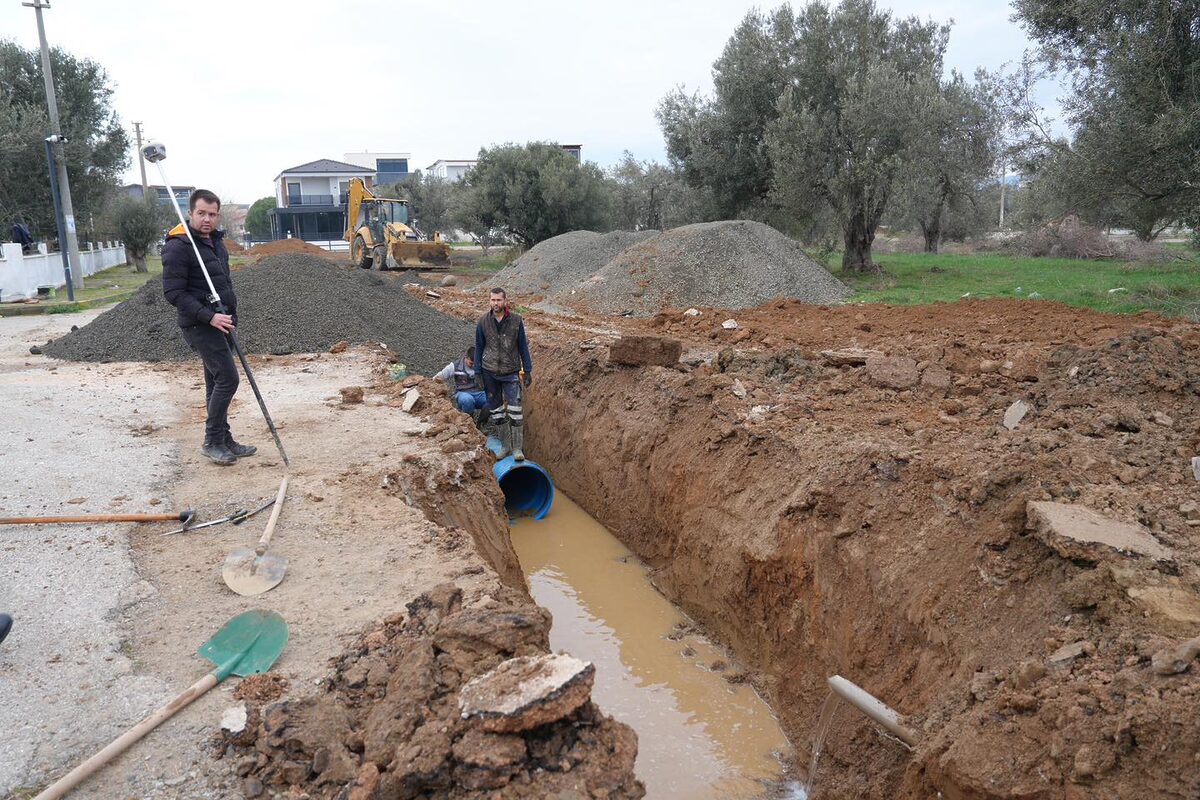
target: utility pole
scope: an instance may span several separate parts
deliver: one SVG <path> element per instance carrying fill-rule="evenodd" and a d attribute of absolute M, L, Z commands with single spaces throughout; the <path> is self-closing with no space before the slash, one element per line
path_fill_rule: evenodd
<path fill-rule="evenodd" d="M 50 124 L 50 140 L 57 153 L 57 177 L 65 226 L 66 242 L 60 241 L 60 248 L 66 247 L 75 288 L 83 288 L 83 274 L 66 163 L 66 157 L 51 69 L 50 53 L 45 33 L 42 10 L 51 6 L 48 0 L 34 0 L 21 5 L 35 9 L 40 45 L 42 63 Z"/>
<path fill-rule="evenodd" d="M 142 139 L 141 122 L 133 122 L 134 126 L 137 150 L 141 175 L 141 184 L 143 191 L 143 200 L 147 197 L 148 185 L 144 158 L 142 152 Z"/>

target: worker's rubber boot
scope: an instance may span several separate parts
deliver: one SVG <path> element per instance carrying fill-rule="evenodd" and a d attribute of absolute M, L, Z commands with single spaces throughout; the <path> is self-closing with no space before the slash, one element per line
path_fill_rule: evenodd
<path fill-rule="evenodd" d="M 0 643 L 4 640 L 10 631 L 13 621 L 11 616 L 5 613 L 0 613 Z"/>
<path fill-rule="evenodd" d="M 236 463 L 237 458 L 228 448 L 223 442 L 217 442 L 206 438 L 201 451 L 208 458 L 218 465 L 226 466 Z"/>
<path fill-rule="evenodd" d="M 233 454 L 236 458 L 242 458 L 254 455 L 257 451 L 257 447 L 252 445 L 245 445 L 237 443 L 229 432 L 226 432 L 225 439 L 225 445 L 229 452 Z"/>
<path fill-rule="evenodd" d="M 520 462 L 525 460 L 523 449 L 523 425 L 511 425 L 511 431 L 512 453 L 514 460 Z"/>
<path fill-rule="evenodd" d="M 507 420 L 503 420 L 495 423 L 495 434 L 501 445 L 500 451 L 498 454 L 498 458 L 502 459 L 508 456 L 512 451 L 510 436 L 511 427 Z"/>

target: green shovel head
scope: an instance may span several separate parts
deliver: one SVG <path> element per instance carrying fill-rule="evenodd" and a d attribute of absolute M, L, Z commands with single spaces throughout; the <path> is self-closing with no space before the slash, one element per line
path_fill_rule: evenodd
<path fill-rule="evenodd" d="M 232 674 L 243 677 L 264 672 L 270 669 L 281 653 L 288 639 L 287 625 L 281 615 L 274 611 L 262 610 L 251 610 L 229 619 L 216 634 L 197 649 L 200 655 L 217 665 L 215 673 L 219 681 Z"/>

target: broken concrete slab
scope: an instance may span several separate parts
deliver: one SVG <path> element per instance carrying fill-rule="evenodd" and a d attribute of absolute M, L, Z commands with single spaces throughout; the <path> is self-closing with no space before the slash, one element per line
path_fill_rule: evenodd
<path fill-rule="evenodd" d="M 509 733 L 531 729 L 566 717 L 589 700 L 595 673 L 594 665 L 565 654 L 550 654 L 509 659 L 483 675 L 472 680 L 463 687 L 459 695 L 459 707 L 463 719 L 475 722 L 480 729 L 495 733 Z"/>
<path fill-rule="evenodd" d="M 721 323 L 722 328 L 728 330 L 734 330 L 738 328 L 738 323 L 733 318 L 729 318 Z"/>
<path fill-rule="evenodd" d="M 897 357 L 871 356 L 865 362 L 866 370 L 869 378 L 876 384 L 883 387 L 898 390 L 908 389 L 916 385 L 920 379 L 920 374 L 917 368 L 917 362 L 909 357 Z"/>
<path fill-rule="evenodd" d="M 670 367 L 677 363 L 682 353 L 682 344 L 680 340 L 663 337 L 638 335 L 626 335 L 611 343 L 609 350 L 609 361 L 612 363 L 631 366 L 645 366 L 649 365 Z"/>
<path fill-rule="evenodd" d="M 1171 550 L 1158 542 L 1144 526 L 1113 520 L 1087 507 L 1047 501 L 1029 501 L 1026 506 L 1027 518 L 1026 527 L 1053 550 L 1065 558 L 1095 562 L 1110 556 L 1116 552 L 1170 562 L 1174 557 Z"/>
<path fill-rule="evenodd" d="M 883 353 L 876 350 L 857 348 L 843 348 L 835 350 L 823 350 L 818 354 L 824 363 L 830 366 L 864 366 L 869 358 L 876 357 L 883 357 Z"/>
<path fill-rule="evenodd" d="M 411 412 L 417 402 L 420 398 L 420 392 L 414 387 L 404 392 L 401 406 L 401 410 L 406 413 Z"/>
<path fill-rule="evenodd" d="M 1191 624 L 1200 623 L 1200 596 L 1184 588 L 1168 586 L 1129 587 L 1126 592 L 1133 600 L 1150 612 L 1164 617 L 1172 621 Z"/>
<path fill-rule="evenodd" d="M 1193 476 L 1195 480 L 1200 481 L 1200 456 L 1192 457 L 1191 464 L 1192 468 Z"/>
<path fill-rule="evenodd" d="M 1015 430 L 1020 423 L 1032 408 L 1030 404 L 1023 400 L 1019 399 L 1010 405 L 1006 411 L 1003 418 L 1003 426 L 1009 430 Z"/>

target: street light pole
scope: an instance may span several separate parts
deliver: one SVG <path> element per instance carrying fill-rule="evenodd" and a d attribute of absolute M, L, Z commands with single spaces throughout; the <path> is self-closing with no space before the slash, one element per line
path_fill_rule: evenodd
<path fill-rule="evenodd" d="M 146 174 L 145 162 L 142 150 L 142 139 L 141 122 L 133 122 L 141 176 L 141 184 L 143 191 L 143 200 L 148 196 L 148 184 Z"/>
<path fill-rule="evenodd" d="M 57 179 L 61 201 L 65 232 L 65 246 L 69 262 L 74 268 L 72 272 L 76 288 L 83 288 L 83 274 L 76 230 L 76 225 L 66 165 L 66 156 L 60 123 L 51 67 L 50 57 L 41 10 L 51 7 L 48 0 L 34 0 L 21 5 L 35 9 L 41 52 L 41 56 L 51 130 L 49 142 L 57 149 Z M 64 244 L 60 231 L 60 250 Z"/>
<path fill-rule="evenodd" d="M 48 163 L 51 189 L 59 242 L 59 249 L 63 263 L 68 299 L 73 302 L 75 298 L 72 277 L 72 273 L 64 241 L 66 229 L 55 173 L 55 158 L 52 146 L 57 143 L 61 137 L 54 135 L 46 138 L 45 144 Z"/>

